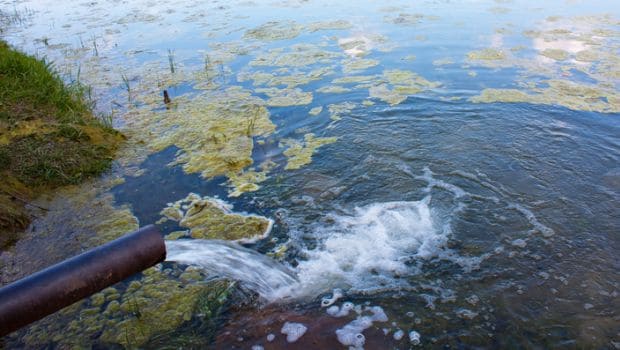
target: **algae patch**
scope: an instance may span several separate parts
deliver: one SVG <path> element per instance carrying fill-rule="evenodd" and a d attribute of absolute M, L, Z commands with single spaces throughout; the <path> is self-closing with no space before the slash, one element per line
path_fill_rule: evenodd
<path fill-rule="evenodd" d="M 278 106 L 280 107 L 287 106 L 306 105 L 312 103 L 313 97 L 312 92 L 305 92 L 298 88 L 290 89 L 266 88 L 260 88 L 254 90 L 258 93 L 263 93 L 269 97 L 266 104 L 270 106 Z"/>
<path fill-rule="evenodd" d="M 470 60 L 502 60 L 506 58 L 506 54 L 502 50 L 493 48 L 487 48 L 482 50 L 472 51 L 467 54 L 467 58 Z"/>
<path fill-rule="evenodd" d="M 342 117 L 342 115 L 350 113 L 356 106 L 356 104 L 351 102 L 341 102 L 343 103 L 332 104 L 328 105 L 328 109 L 330 114 L 330 118 L 334 121 L 339 121 Z"/>
<path fill-rule="evenodd" d="M 518 102 L 538 104 L 559 105 L 570 109 L 590 111 L 605 113 L 616 113 L 620 112 L 620 95 L 615 89 L 603 89 L 597 86 L 593 85 L 578 84 L 567 80 L 547 80 L 548 87 L 542 88 L 535 88 L 529 93 L 514 89 L 486 89 L 482 91 L 481 95 L 471 98 L 472 102 L 481 103 L 504 102 Z"/>
<path fill-rule="evenodd" d="M 206 278 L 203 274 L 190 266 L 183 271 L 177 268 L 163 270 L 159 267 L 153 267 L 144 271 L 141 278 L 128 282 L 118 284 L 77 303 L 52 315 L 30 327 L 21 340 L 28 346 L 35 347 L 54 341 L 62 348 L 81 348 L 120 346 L 127 348 L 153 348 L 150 343 L 159 341 L 162 336 L 175 330 L 185 323 L 194 320 L 200 322 L 200 328 L 205 332 L 214 332 L 214 322 L 227 298 L 232 285 L 226 281 L 201 282 Z M 210 340 L 208 334 L 203 334 L 204 338 L 197 341 L 207 344 Z"/>
<path fill-rule="evenodd" d="M 266 41 L 275 41 L 279 40 L 292 39 L 298 36 L 303 29 L 303 26 L 293 21 L 288 21 L 284 22 L 268 22 L 258 27 L 245 31 L 244 38 Z"/>
<path fill-rule="evenodd" d="M 191 103 L 184 103 L 177 108 L 155 113 L 148 110 L 136 110 L 129 113 L 131 123 L 135 130 L 144 130 L 148 131 L 144 136 L 135 134 L 136 141 L 141 141 L 154 151 L 160 151 L 174 144 L 183 151 L 177 154 L 174 164 L 181 164 L 186 173 L 200 173 L 202 177 L 209 178 L 220 175 L 233 176 L 253 164 L 251 156 L 254 145 L 253 137 L 270 135 L 276 128 L 269 118 L 269 113 L 263 105 L 264 101 L 251 95 L 249 91 L 238 88 L 230 88 L 226 90 L 194 97 Z M 272 104 L 284 104 L 298 96 L 290 93 L 278 93 L 280 89 L 269 90 L 273 95 Z"/>
<path fill-rule="evenodd" d="M 387 70 L 383 72 L 383 80 L 386 82 L 369 87 L 369 96 L 373 98 L 377 98 L 389 104 L 394 105 L 401 103 L 409 96 L 434 88 L 439 87 L 441 83 L 429 81 L 413 72 L 404 70 Z"/>
<path fill-rule="evenodd" d="M 282 141 L 282 147 L 288 147 L 283 153 L 288 157 L 288 161 L 285 167 L 286 170 L 298 169 L 307 164 L 311 163 L 313 155 L 319 147 L 338 141 L 336 137 L 315 137 L 314 133 L 309 133 L 304 136 L 304 141 L 302 142 L 290 139 Z"/>
<path fill-rule="evenodd" d="M 546 49 L 542 51 L 539 53 L 543 56 L 559 61 L 565 60 L 569 57 L 569 53 L 567 51 L 559 49 Z"/>
<path fill-rule="evenodd" d="M 164 208 L 161 213 L 166 220 L 170 220 L 178 222 L 180 227 L 189 228 L 192 238 L 209 239 L 220 239 L 249 242 L 255 241 L 266 237 L 269 233 L 274 221 L 261 216 L 240 214 L 232 212 L 232 206 L 218 199 L 210 197 L 202 197 L 198 194 L 190 193 L 187 197 L 176 202 L 170 203 L 168 207 Z"/>

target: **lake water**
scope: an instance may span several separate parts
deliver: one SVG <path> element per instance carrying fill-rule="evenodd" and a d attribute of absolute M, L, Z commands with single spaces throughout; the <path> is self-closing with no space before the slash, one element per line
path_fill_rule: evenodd
<path fill-rule="evenodd" d="M 65 79 L 91 85 L 98 112 L 109 116 L 128 139 L 112 170 L 101 178 L 38 199 L 51 212 L 40 213 L 20 242 L 2 256 L 2 282 L 8 282 L 142 225 L 157 223 L 169 240 L 169 261 L 4 339 L 5 346 L 17 348 L 135 347 L 152 348 L 370 348 L 620 348 L 620 237 L 620 3 L 613 1 L 421 1 L 417 2 L 241 1 L 0 1 L 0 10 L 18 18 L 1 36 L 16 47 L 50 60 Z M 227 215 L 241 213 L 269 223 L 268 236 L 247 236 L 239 243 L 222 242 L 218 233 L 199 238 L 195 227 L 165 215 L 164 208 L 174 208 L 187 218 L 191 205 L 210 203 Z M 164 104 L 162 90 L 168 91 L 173 102 Z"/>

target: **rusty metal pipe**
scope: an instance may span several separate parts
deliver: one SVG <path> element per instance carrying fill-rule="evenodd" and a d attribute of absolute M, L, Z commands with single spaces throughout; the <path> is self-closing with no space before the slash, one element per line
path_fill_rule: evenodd
<path fill-rule="evenodd" d="M 150 225 L 50 267 L 8 285 L 0 289 L 0 336 L 3 336 L 72 304 L 147 268 L 165 260 L 166 250 L 162 236 L 154 226 Z"/>

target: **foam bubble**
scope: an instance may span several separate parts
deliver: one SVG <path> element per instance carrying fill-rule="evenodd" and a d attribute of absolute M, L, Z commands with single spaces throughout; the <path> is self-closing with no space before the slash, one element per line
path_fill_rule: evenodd
<path fill-rule="evenodd" d="M 344 345 L 354 349 L 362 349 L 365 342 L 365 336 L 363 335 L 363 331 L 371 327 L 374 322 L 387 322 L 388 320 L 387 316 L 381 307 L 377 306 L 365 307 L 365 311 L 369 311 L 373 314 L 370 316 L 358 316 L 357 318 L 336 331 L 336 334 L 339 342 Z"/>
<path fill-rule="evenodd" d="M 420 335 L 419 333 L 415 331 L 411 331 L 409 334 L 409 339 L 413 346 L 414 345 L 419 345 L 420 343 Z"/>
<path fill-rule="evenodd" d="M 404 331 L 403 331 L 400 329 L 399 329 L 395 331 L 393 335 L 394 340 L 398 341 L 402 339 L 404 335 Z"/>
<path fill-rule="evenodd" d="M 295 342 L 304 335 L 307 330 L 307 327 L 300 323 L 286 322 L 281 329 L 281 333 L 287 335 L 287 342 L 291 343 Z"/>
<path fill-rule="evenodd" d="M 337 288 L 333 290 L 332 297 L 330 298 L 323 298 L 321 304 L 322 307 L 327 307 L 333 304 L 339 299 L 343 297 L 343 293 L 341 289 Z"/>
<path fill-rule="evenodd" d="M 275 335 L 273 334 L 268 334 L 266 338 L 268 342 L 272 342 L 275 338 Z"/>

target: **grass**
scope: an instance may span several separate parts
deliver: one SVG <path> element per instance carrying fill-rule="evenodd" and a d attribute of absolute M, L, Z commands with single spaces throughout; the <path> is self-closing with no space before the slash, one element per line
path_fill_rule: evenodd
<path fill-rule="evenodd" d="M 2 236 L 9 231 L 23 230 L 28 221 L 26 208 L 32 193 L 69 184 L 76 184 L 90 177 L 100 174 L 110 167 L 116 149 L 123 137 L 111 128 L 111 120 L 107 118 L 99 119 L 94 116 L 90 88 L 79 83 L 79 79 L 66 86 L 48 63 L 14 50 L 0 40 L 0 176 L 6 179 L 0 189 L 0 243 L 3 247 Z"/>

